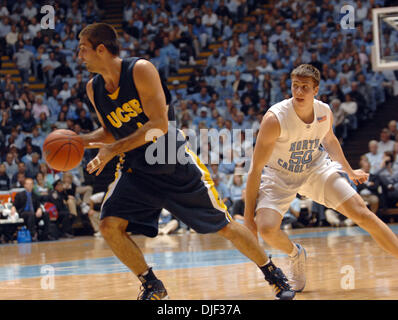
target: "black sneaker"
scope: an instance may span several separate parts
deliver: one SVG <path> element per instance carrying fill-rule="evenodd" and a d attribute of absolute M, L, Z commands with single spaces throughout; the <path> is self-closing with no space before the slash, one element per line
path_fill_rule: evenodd
<path fill-rule="evenodd" d="M 137 299 L 138 300 L 168 300 L 169 298 L 166 290 L 163 284 L 160 280 L 154 280 L 143 283 L 141 287 L 141 291 Z"/>
<path fill-rule="evenodd" d="M 265 279 L 273 288 L 276 294 L 275 299 L 278 300 L 292 300 L 295 296 L 295 292 L 290 286 L 286 277 L 283 273 L 281 269 L 276 267 L 273 263 L 270 255 L 270 262 L 262 268 L 265 272 Z"/>

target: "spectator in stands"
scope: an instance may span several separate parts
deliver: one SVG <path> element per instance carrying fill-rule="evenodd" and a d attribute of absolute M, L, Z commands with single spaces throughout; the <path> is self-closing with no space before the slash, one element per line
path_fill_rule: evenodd
<path fill-rule="evenodd" d="M 368 144 L 369 152 L 365 154 L 366 157 L 369 162 L 370 166 L 370 168 L 369 172 L 373 174 L 377 172 L 381 169 L 381 165 L 383 161 L 383 153 L 379 153 L 378 150 L 378 142 L 375 140 L 371 140 Z"/>
<path fill-rule="evenodd" d="M 230 193 L 232 202 L 234 203 L 234 202 L 239 200 L 242 199 L 242 192 L 245 187 L 244 182 L 243 184 L 243 179 L 242 175 L 238 174 L 234 174 L 233 177 L 232 184 L 230 188 Z"/>
<path fill-rule="evenodd" d="M 81 128 L 82 132 L 82 133 L 86 133 L 90 132 L 94 130 L 94 127 L 92 122 L 87 115 L 87 113 L 85 109 L 81 109 L 79 113 L 79 117 L 80 118 L 76 119 L 75 124 L 79 124 Z"/>
<path fill-rule="evenodd" d="M 242 198 L 234 202 L 231 210 L 232 216 L 235 220 L 237 220 L 243 222 L 244 218 L 245 199 L 245 189 L 243 189 L 242 192 Z"/>
<path fill-rule="evenodd" d="M 388 128 L 383 128 L 380 134 L 380 140 L 378 143 L 378 153 L 384 154 L 386 151 L 390 151 L 392 152 L 394 148 L 394 141 L 390 139 L 391 134 Z"/>
<path fill-rule="evenodd" d="M 61 237 L 73 238 L 72 222 L 74 218 L 72 214 L 69 210 L 67 205 L 68 195 L 65 193 L 63 183 L 61 180 L 56 180 L 53 184 L 53 190 L 50 194 L 49 201 L 55 205 L 57 209 L 58 213 L 58 217 L 56 222 L 58 228 L 61 233 Z"/>
<path fill-rule="evenodd" d="M 66 113 L 63 111 L 62 111 L 58 114 L 58 118 L 55 124 L 58 129 L 65 129 L 67 128 L 67 124 L 66 122 L 67 118 L 66 117 Z"/>
<path fill-rule="evenodd" d="M 40 161 L 39 163 L 40 157 L 40 156 L 37 152 L 33 152 L 31 158 L 31 160 L 27 162 L 26 167 L 26 175 L 31 178 L 35 178 L 37 174 L 39 171 Z"/>
<path fill-rule="evenodd" d="M 55 52 L 53 51 L 52 50 L 49 54 L 49 55 L 48 59 L 42 61 L 42 69 L 45 79 L 46 83 L 50 84 L 53 80 L 53 76 L 54 70 L 60 66 L 62 64 L 56 59 L 55 55 Z"/>
<path fill-rule="evenodd" d="M 89 203 L 89 207 L 88 216 L 94 231 L 94 236 L 96 237 L 100 237 L 102 236 L 99 229 L 100 221 L 100 213 L 101 205 L 105 195 L 105 192 L 94 193 L 90 198 Z"/>
<path fill-rule="evenodd" d="M 386 151 L 384 154 L 382 163 L 381 168 L 377 173 L 380 180 L 383 192 L 383 200 L 384 208 L 391 207 L 395 207 L 398 200 L 398 171 L 393 171 L 394 158 L 394 154 L 390 151 Z"/>
<path fill-rule="evenodd" d="M 70 86 L 69 88 L 69 83 L 65 81 L 62 85 L 62 90 L 59 92 L 58 97 L 62 98 L 63 103 L 64 102 L 72 96 Z"/>
<path fill-rule="evenodd" d="M 13 188 L 23 188 L 25 182 L 26 176 L 27 175 L 23 172 L 18 172 L 15 177 L 15 182 L 11 184 Z"/>
<path fill-rule="evenodd" d="M 27 227 L 31 234 L 32 241 L 38 241 L 38 228 L 40 221 L 43 221 L 44 225 L 43 231 L 42 235 L 41 240 L 48 240 L 49 222 L 49 216 L 47 212 L 43 212 L 41 207 L 39 198 L 33 191 L 34 183 L 32 178 L 26 178 L 24 185 L 25 190 L 16 194 L 14 201 L 14 205 L 16 210 L 23 219 Z"/>
<path fill-rule="evenodd" d="M 6 172 L 10 180 L 10 184 L 12 179 L 12 178 L 18 171 L 18 167 L 17 160 L 19 159 L 15 159 L 14 155 L 12 153 L 9 152 L 6 154 L 6 158 L 4 164 L 6 168 Z"/>
<path fill-rule="evenodd" d="M 330 102 L 330 106 L 333 114 L 333 123 L 334 131 L 336 136 L 339 140 L 340 144 L 343 144 L 343 140 L 346 138 L 347 134 L 347 128 L 345 120 L 345 112 L 340 107 L 342 102 L 338 99 L 334 99 Z"/>
<path fill-rule="evenodd" d="M 232 205 L 232 202 L 229 189 L 228 188 L 221 180 L 219 175 L 217 174 L 213 174 L 212 176 L 213 182 L 214 180 L 215 187 L 220 197 L 220 200 L 227 206 L 228 210 L 230 210 Z"/>
<path fill-rule="evenodd" d="M 70 213 L 76 217 L 78 215 L 78 211 L 77 206 L 78 206 L 78 202 L 75 183 L 73 181 L 73 177 L 71 173 L 67 172 L 65 172 L 62 176 L 63 189 L 65 194 L 67 195 L 67 205 Z"/>
<path fill-rule="evenodd" d="M 28 0 L 26 3 L 26 5 L 23 10 L 22 15 L 28 19 L 29 20 L 37 16 L 38 12 L 36 7 L 34 6 L 32 1 Z"/>
<path fill-rule="evenodd" d="M 6 171 L 6 167 L 4 163 L 0 163 L 0 191 L 6 191 L 11 189 L 11 185 L 9 176 L 8 176 Z"/>
<path fill-rule="evenodd" d="M 27 109 L 23 112 L 23 119 L 21 124 L 21 128 L 22 132 L 26 134 L 30 134 L 35 126 L 36 126 L 36 121 L 32 115 L 31 110 Z"/>
<path fill-rule="evenodd" d="M 393 163 L 392 169 L 395 173 L 396 172 L 398 171 L 398 142 L 397 140 L 394 144 L 393 154 L 393 158 L 395 159 Z"/>
<path fill-rule="evenodd" d="M 39 154 L 40 158 L 41 156 L 41 146 L 39 146 L 35 144 L 32 143 L 32 136 L 28 135 L 30 136 L 26 136 L 24 140 L 26 142 L 20 150 L 19 154 L 22 161 L 22 159 L 28 152 L 31 157 L 31 153 L 35 152 Z M 28 151 L 29 149 L 29 152 Z"/>
<path fill-rule="evenodd" d="M 356 130 L 358 127 L 358 121 L 357 116 L 356 114 L 358 109 L 358 105 L 357 102 L 353 101 L 352 97 L 350 93 L 346 93 L 348 94 L 345 94 L 345 100 L 341 103 L 340 107 L 344 112 L 346 116 L 346 117 L 349 121 L 349 125 L 351 129 Z"/>
<path fill-rule="evenodd" d="M 379 202 L 378 189 L 380 185 L 380 181 L 378 176 L 371 173 L 370 172 L 371 167 L 370 162 L 365 159 L 360 162 L 360 167 L 364 172 L 369 173 L 369 178 L 365 183 L 357 185 L 357 191 L 365 202 L 369 207 L 371 211 L 377 214 L 379 206 Z"/>
<path fill-rule="evenodd" d="M 397 121 L 395 120 L 391 120 L 388 124 L 388 128 L 390 131 L 390 140 L 398 141 L 398 128 Z"/>
<path fill-rule="evenodd" d="M 39 172 L 38 171 L 35 178 L 33 191 L 38 195 L 40 196 L 40 201 L 43 203 L 47 201 L 48 199 L 49 194 L 52 189 L 52 185 L 45 181 L 43 173 Z"/>
<path fill-rule="evenodd" d="M 36 97 L 36 101 L 33 105 L 32 111 L 33 115 L 33 117 L 37 120 L 39 120 L 40 116 L 41 113 L 44 112 L 48 118 L 50 116 L 50 112 L 48 106 L 45 104 L 43 104 L 43 98 L 41 95 L 37 95 Z"/>
<path fill-rule="evenodd" d="M 42 147 L 45 139 L 45 138 L 42 133 L 41 135 L 40 129 L 43 128 L 42 125 L 44 126 L 44 131 L 45 133 L 48 129 L 45 128 L 46 126 L 43 121 L 43 124 L 35 126 L 32 131 L 31 141 L 32 145 L 37 147 L 40 148 Z M 44 116 L 45 114 L 43 112 Z M 42 115 L 42 114 L 40 115 L 41 117 Z"/>
<path fill-rule="evenodd" d="M 55 174 L 54 175 L 54 171 L 48 167 L 48 166 L 45 162 L 41 162 L 39 168 L 39 172 L 41 172 L 42 173 L 46 184 L 53 185 L 54 182 L 59 179 L 59 176 Z"/>
<path fill-rule="evenodd" d="M 12 185 L 15 185 L 17 182 L 17 177 L 18 173 L 21 173 L 26 174 L 26 166 L 24 162 L 20 161 L 17 165 L 18 166 L 18 170 L 13 176 L 11 180 Z M 22 186 L 23 188 L 23 185 Z"/>
<path fill-rule="evenodd" d="M 24 48 L 24 43 L 23 41 L 19 41 L 16 46 L 17 46 L 17 52 L 13 54 L 13 59 L 15 62 L 20 73 L 23 83 L 29 83 L 29 76 L 30 72 L 33 62 L 34 58 L 34 54 L 30 51 Z"/>

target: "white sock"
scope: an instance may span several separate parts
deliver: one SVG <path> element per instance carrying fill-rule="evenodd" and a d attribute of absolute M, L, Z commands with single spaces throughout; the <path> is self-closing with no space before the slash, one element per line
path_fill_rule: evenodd
<path fill-rule="evenodd" d="M 292 251 L 289 255 L 290 259 L 291 258 L 295 257 L 298 253 L 298 249 L 296 245 L 296 244 L 293 243 L 293 249 Z"/>

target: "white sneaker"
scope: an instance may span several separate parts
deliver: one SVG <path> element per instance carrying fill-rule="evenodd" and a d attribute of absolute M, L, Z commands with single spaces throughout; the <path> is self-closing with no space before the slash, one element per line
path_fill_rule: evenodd
<path fill-rule="evenodd" d="M 305 270 L 306 256 L 306 252 L 304 248 L 299 244 L 294 244 L 298 247 L 298 252 L 295 257 L 291 258 L 290 259 L 289 281 L 291 286 L 294 291 L 299 292 L 303 291 L 306 283 L 306 274 Z"/>
<path fill-rule="evenodd" d="M 94 237 L 98 238 L 102 237 L 101 231 L 100 233 L 99 231 L 94 233 Z"/>

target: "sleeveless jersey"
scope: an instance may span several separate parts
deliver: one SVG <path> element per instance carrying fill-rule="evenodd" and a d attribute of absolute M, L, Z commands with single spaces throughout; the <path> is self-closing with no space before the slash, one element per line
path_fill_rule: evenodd
<path fill-rule="evenodd" d="M 271 157 L 268 162 L 267 166 L 284 173 L 296 175 L 300 175 L 308 173 L 319 164 L 321 160 L 327 158 L 327 153 L 320 144 L 327 133 L 330 129 L 331 111 L 328 105 L 318 100 L 314 99 L 314 119 L 312 123 L 308 124 L 304 123 L 298 116 L 293 106 L 292 98 L 281 101 L 274 105 L 269 109 L 277 118 L 279 122 L 281 131 L 279 137 L 276 142 Z"/>
<path fill-rule="evenodd" d="M 111 94 L 105 89 L 105 82 L 102 76 L 98 73 L 93 79 L 93 88 L 95 105 L 102 118 L 107 129 L 117 141 L 131 134 L 143 125 L 149 120 L 144 111 L 134 81 L 132 71 L 136 62 L 141 58 L 135 57 L 122 59 L 121 73 L 117 90 Z M 150 173 L 166 173 L 173 172 L 174 168 L 173 163 L 169 164 L 168 145 L 168 141 L 173 141 L 177 146 L 186 143 L 183 137 L 176 138 L 177 134 L 181 135 L 175 126 L 175 116 L 173 107 L 170 105 L 171 97 L 169 90 L 162 81 L 163 90 L 166 97 L 166 103 L 169 107 L 168 113 L 169 125 L 167 134 L 159 138 L 156 142 L 164 153 L 165 162 L 159 161 L 156 163 L 148 163 L 145 154 L 148 147 L 155 142 L 151 142 L 125 153 L 122 158 L 123 167 L 135 169 Z M 175 152 L 175 148 L 170 148 Z"/>

